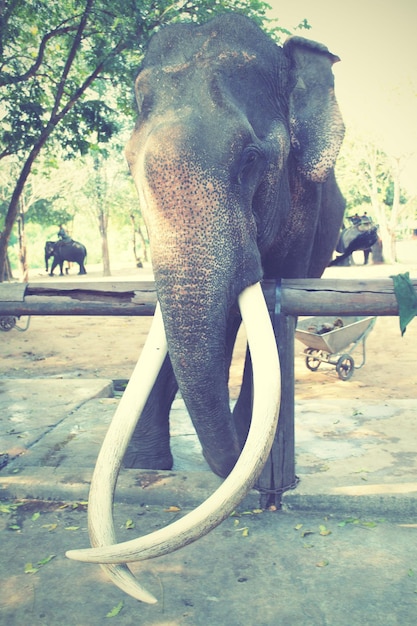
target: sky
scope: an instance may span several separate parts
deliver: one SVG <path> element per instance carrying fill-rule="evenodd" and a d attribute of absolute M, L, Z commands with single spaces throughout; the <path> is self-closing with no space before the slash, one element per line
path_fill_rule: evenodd
<path fill-rule="evenodd" d="M 336 94 L 345 122 L 348 127 L 360 132 L 363 137 L 373 139 L 389 154 L 396 156 L 408 155 L 408 165 L 404 173 L 404 184 L 411 193 L 417 193 L 417 0 L 266 0 L 272 8 L 271 17 L 277 17 L 281 26 L 293 28 L 305 18 L 313 28 L 296 33 L 322 43 L 341 58 L 341 62 L 333 66 L 336 82 Z"/>

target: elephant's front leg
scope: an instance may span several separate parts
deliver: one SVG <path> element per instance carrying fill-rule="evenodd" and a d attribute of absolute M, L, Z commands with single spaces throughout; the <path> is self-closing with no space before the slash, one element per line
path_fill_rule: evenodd
<path fill-rule="evenodd" d="M 170 448 L 169 413 L 178 388 L 168 355 L 163 365 L 137 425 L 124 458 L 124 466 L 130 468 L 152 469 L 167 470 L 172 469 L 173 459 Z"/>
<path fill-rule="evenodd" d="M 58 261 L 53 256 L 53 260 L 52 262 L 50 271 L 49 275 L 52 276 L 54 275 L 54 271 L 58 264 Z"/>
<path fill-rule="evenodd" d="M 239 395 L 233 410 L 233 418 L 241 450 L 244 447 L 248 433 L 251 421 L 253 400 L 252 393 L 252 386 L 253 380 L 252 365 L 249 351 L 247 348 L 244 367 Z M 237 312 L 233 312 L 229 319 L 227 329 L 227 356 L 230 368 L 232 359 L 234 346 L 241 323 L 241 315 Z"/>

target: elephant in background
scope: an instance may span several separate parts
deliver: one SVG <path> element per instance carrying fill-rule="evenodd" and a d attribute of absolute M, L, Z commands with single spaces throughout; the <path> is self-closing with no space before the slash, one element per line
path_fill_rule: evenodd
<path fill-rule="evenodd" d="M 341 254 L 331 261 L 330 266 L 348 266 L 353 263 L 352 254 L 356 251 L 363 251 L 364 255 L 364 265 L 368 265 L 369 257 L 372 251 L 374 262 L 382 262 L 382 245 L 378 235 L 378 225 L 374 224 L 369 218 L 364 219 L 360 218 L 353 225 L 342 229 L 335 251 Z"/>
<path fill-rule="evenodd" d="M 243 466 L 238 461 L 250 429 L 252 406 L 258 396 L 252 389 L 253 364 L 247 352 L 240 396 L 232 413 L 229 406 L 228 375 L 234 343 L 242 319 L 238 306 L 244 294 L 263 279 L 319 277 L 330 262 L 339 235 L 345 204 L 335 179 L 334 167 L 344 134 L 344 124 L 335 98 L 332 65 L 340 60 L 323 45 L 298 37 L 291 37 L 281 48 L 254 23 L 239 14 L 226 14 L 201 25 L 180 23 L 163 28 L 153 36 L 136 82 L 136 97 L 139 111 L 137 124 L 125 151 L 148 229 L 157 291 L 167 342 L 168 350 L 126 452 L 122 446 L 113 467 L 117 467 L 123 453 L 125 466 L 156 469 L 171 469 L 173 461 L 169 441 L 169 408 L 179 388 L 195 427 L 205 458 L 214 472 L 223 477 Z M 71 553 L 70 557 L 110 564 L 146 557 L 143 551 L 125 558 L 116 546 L 104 548 L 115 541 L 113 530 L 98 530 L 111 523 L 111 506 L 107 506 L 110 519 L 103 523 L 101 488 L 109 496 L 100 474 L 107 473 L 104 453 L 93 489 L 95 504 L 91 505 L 90 535 L 94 546 L 102 548 L 102 552 L 90 550 L 87 556 Z M 121 582 L 128 573 L 105 566 L 116 583 L 133 595 L 132 586 Z M 184 534 L 181 545 L 190 541 Z"/>
<path fill-rule="evenodd" d="M 54 269 L 59 265 L 60 269 L 60 276 L 64 275 L 63 268 L 64 261 L 75 262 L 79 265 L 79 274 L 83 275 L 87 273 L 84 263 L 87 255 L 87 248 L 82 244 L 73 240 L 67 241 L 47 241 L 45 244 L 45 260 L 46 272 L 48 272 L 48 261 L 53 255 L 53 259 L 49 275 L 53 276 Z"/>

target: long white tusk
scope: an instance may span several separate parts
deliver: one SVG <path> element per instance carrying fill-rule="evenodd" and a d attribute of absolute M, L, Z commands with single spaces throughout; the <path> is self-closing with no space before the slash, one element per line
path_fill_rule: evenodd
<path fill-rule="evenodd" d="M 94 548 L 67 552 L 67 556 L 76 560 L 99 563 L 124 563 L 154 558 L 178 549 L 192 542 L 207 533 L 229 516 L 253 485 L 266 461 L 272 445 L 277 424 L 280 400 L 280 369 L 274 334 L 260 284 L 256 283 L 243 291 L 239 298 L 239 305 L 245 326 L 253 364 L 254 384 L 254 401 L 251 425 L 245 446 L 232 472 L 209 498 L 193 511 L 169 526 L 137 539 L 114 545 L 114 530 L 94 530 Z M 109 489 L 105 512 L 100 509 L 99 513 L 107 516 L 113 491 Z M 106 454 L 113 457 L 114 452 L 109 442 Z M 100 454 L 103 463 L 109 463 L 109 459 Z"/>
<path fill-rule="evenodd" d="M 146 342 L 108 430 L 97 460 L 90 487 L 88 508 L 90 541 L 94 548 L 115 544 L 116 540 L 113 522 L 113 502 L 115 488 L 123 457 L 132 436 L 133 432 L 167 354 L 166 338 L 159 303 L 156 308 L 152 324 Z M 126 565 L 102 565 L 103 569 L 114 583 L 128 594 L 143 602 L 156 603 L 156 598 L 140 586 L 136 579 Z M 70 550 L 66 555 L 73 558 Z"/>

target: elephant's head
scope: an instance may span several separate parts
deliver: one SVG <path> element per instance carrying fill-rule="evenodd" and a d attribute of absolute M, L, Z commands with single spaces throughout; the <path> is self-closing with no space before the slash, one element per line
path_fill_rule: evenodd
<path fill-rule="evenodd" d="M 333 169 L 343 135 L 343 125 L 334 94 L 331 66 L 337 59 L 324 46 L 293 37 L 281 49 L 253 23 L 237 14 L 219 17 L 202 26 L 179 24 L 163 29 L 153 37 L 135 86 L 140 116 L 126 151 L 129 165 L 139 193 L 141 207 L 149 232 L 154 272 L 170 358 L 178 384 L 200 440 L 206 458 L 215 472 L 226 477 L 238 461 L 242 449 L 229 408 L 227 330 L 239 298 L 245 291 L 265 277 L 294 277 L 319 276 L 329 261 L 336 242 L 344 206 L 334 180 Z M 96 546 L 114 542 L 111 534 L 92 540 Z M 101 551 L 99 561 L 117 562 Z M 274 392 L 265 389 L 261 395 L 274 397 Z M 249 436 L 247 445 L 253 445 L 257 435 Z M 277 372 L 275 366 L 272 384 L 276 386 Z M 125 552 L 118 562 L 131 558 Z"/>

